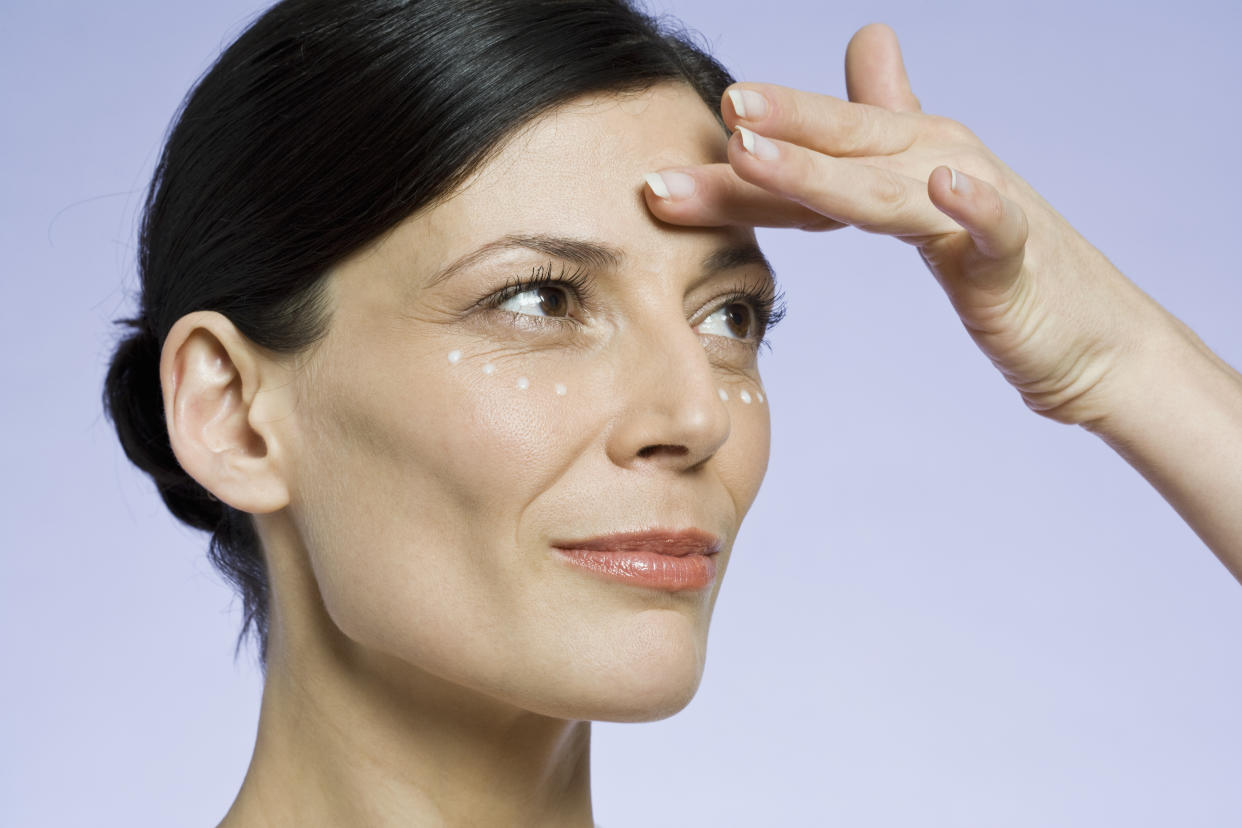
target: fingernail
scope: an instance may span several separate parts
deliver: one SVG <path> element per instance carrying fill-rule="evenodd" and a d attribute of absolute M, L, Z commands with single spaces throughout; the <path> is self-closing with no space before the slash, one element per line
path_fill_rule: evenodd
<path fill-rule="evenodd" d="M 971 191 L 971 185 L 968 177 L 964 174 L 959 174 L 954 168 L 949 167 L 951 175 L 951 189 L 959 195 L 964 196 L 969 195 Z"/>
<path fill-rule="evenodd" d="M 779 151 L 776 145 L 767 139 L 744 127 L 738 126 L 737 130 L 741 133 L 744 148 L 755 157 L 761 160 L 774 160 L 779 157 Z"/>
<path fill-rule="evenodd" d="M 693 177 L 687 174 L 671 170 L 667 170 L 660 173 L 649 173 L 645 175 L 646 182 L 656 196 L 671 201 L 686 199 L 695 193 L 695 181 Z"/>
<path fill-rule="evenodd" d="M 730 89 L 728 94 L 736 114 L 740 117 L 753 121 L 762 119 L 768 113 L 768 105 L 766 99 L 762 94 L 752 90 L 740 89 Z"/>

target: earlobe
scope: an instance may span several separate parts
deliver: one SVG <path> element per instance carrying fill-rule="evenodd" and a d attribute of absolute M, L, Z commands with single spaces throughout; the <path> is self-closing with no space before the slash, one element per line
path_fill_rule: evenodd
<path fill-rule="evenodd" d="M 171 447 L 183 468 L 213 495 L 237 509 L 254 514 L 273 512 L 287 505 L 289 499 L 279 455 L 280 440 L 272 423 L 263 424 L 256 430 L 252 409 L 263 380 L 262 360 L 257 350 L 222 313 L 198 311 L 179 318 L 165 339 L 160 366 L 164 407 Z"/>

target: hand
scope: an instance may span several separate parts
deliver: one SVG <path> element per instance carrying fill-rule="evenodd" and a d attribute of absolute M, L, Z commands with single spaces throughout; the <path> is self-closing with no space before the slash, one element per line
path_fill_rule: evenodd
<path fill-rule="evenodd" d="M 679 199 L 662 198 L 648 188 L 646 202 L 657 217 L 674 224 L 780 226 L 825 231 L 851 225 L 865 231 L 886 234 L 916 246 L 972 337 L 1033 411 L 1058 422 L 1089 426 L 1135 396 L 1121 388 L 1120 374 L 1172 336 L 1185 343 L 1188 329 L 1129 280 L 966 127 L 948 118 L 924 113 L 910 88 L 894 30 L 883 24 L 869 24 L 855 34 L 845 52 L 848 100 L 762 83 L 734 83 L 722 99 L 722 117 L 735 131 L 728 144 L 729 163 L 676 169 L 691 179 L 664 175 L 668 190 L 685 192 L 692 180 L 693 194 Z"/>

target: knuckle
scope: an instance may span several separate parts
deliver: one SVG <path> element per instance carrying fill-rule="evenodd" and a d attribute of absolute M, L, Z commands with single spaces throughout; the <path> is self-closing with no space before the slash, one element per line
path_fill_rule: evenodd
<path fill-rule="evenodd" d="M 841 107 L 833 119 L 835 129 L 834 144 L 840 147 L 840 155 L 861 155 L 871 138 L 871 120 L 865 104 L 852 103 Z"/>
<path fill-rule="evenodd" d="M 986 199 L 984 205 L 985 221 L 989 224 L 997 226 L 1003 223 L 1006 211 L 1003 199 L 999 193 L 994 193 L 991 197 Z"/>
<path fill-rule="evenodd" d="M 900 206 L 905 200 L 907 195 L 905 187 L 895 174 L 886 170 L 876 170 L 872 176 L 870 191 L 871 198 L 888 208 L 894 208 Z"/>
<path fill-rule="evenodd" d="M 1018 224 L 1017 238 L 1019 246 L 1024 247 L 1029 239 L 1029 222 L 1024 211 L 1019 208 L 1017 216 L 1017 226 Z"/>
<path fill-rule="evenodd" d="M 807 131 L 814 128 L 812 120 L 808 116 L 804 102 L 796 96 L 783 97 L 779 103 L 782 125 L 796 135 L 806 135 Z"/>
<path fill-rule="evenodd" d="M 937 115 L 928 115 L 928 124 L 933 135 L 946 141 L 959 144 L 965 144 L 980 143 L 976 135 L 965 125 L 953 119 Z"/>

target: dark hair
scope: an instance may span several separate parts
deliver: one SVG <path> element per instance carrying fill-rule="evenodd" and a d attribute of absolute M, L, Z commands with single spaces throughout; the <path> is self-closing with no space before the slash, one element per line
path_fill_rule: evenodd
<path fill-rule="evenodd" d="M 263 13 L 222 53 L 186 96 L 169 130 L 145 202 L 138 242 L 139 314 L 117 322 L 133 329 L 116 347 L 105 382 L 103 403 L 129 459 L 150 475 L 174 517 L 211 534 L 209 559 L 242 595 L 244 618 L 236 648 L 252 627 L 258 639 L 260 667 L 266 671 L 269 587 L 263 551 L 250 516 L 215 499 L 178 465 L 167 434 L 158 368 L 163 342 L 177 319 L 196 310 L 217 310 L 257 345 L 281 353 L 297 352 L 322 338 L 329 326 L 323 278 L 333 265 L 415 212 L 448 195 L 519 127 L 549 109 L 585 93 L 639 91 L 665 80 L 686 82 L 717 117 L 720 98 L 733 79 L 678 23 L 649 15 L 625 0 L 284 0 Z"/>

